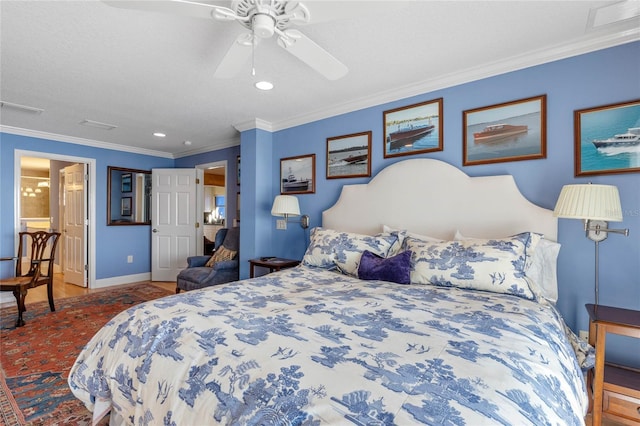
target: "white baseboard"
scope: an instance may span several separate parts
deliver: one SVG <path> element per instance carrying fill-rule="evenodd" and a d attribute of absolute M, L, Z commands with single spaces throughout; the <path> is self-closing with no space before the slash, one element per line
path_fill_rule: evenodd
<path fill-rule="evenodd" d="M 4 292 L 0 292 L 0 308 L 2 307 L 9 306 L 9 304 L 15 305 L 16 304 L 16 300 L 11 291 L 2 291 Z"/>
<path fill-rule="evenodd" d="M 132 275 L 120 276 L 103 279 L 96 280 L 95 286 L 91 288 L 103 288 L 125 284 L 128 284 L 143 281 L 147 281 L 151 280 L 151 276 L 150 272 L 146 273 L 136 274 Z"/>

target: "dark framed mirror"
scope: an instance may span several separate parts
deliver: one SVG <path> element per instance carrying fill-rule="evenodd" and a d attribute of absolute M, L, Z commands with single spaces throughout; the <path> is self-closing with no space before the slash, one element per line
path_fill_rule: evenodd
<path fill-rule="evenodd" d="M 150 209 L 151 193 L 151 171 L 124 168 L 118 167 L 108 166 L 107 187 L 107 226 L 150 225 L 151 221 Z"/>

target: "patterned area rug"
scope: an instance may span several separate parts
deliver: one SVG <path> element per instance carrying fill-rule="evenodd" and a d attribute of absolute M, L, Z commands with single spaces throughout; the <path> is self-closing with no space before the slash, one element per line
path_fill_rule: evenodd
<path fill-rule="evenodd" d="M 80 401 L 75 398 L 69 389 L 67 382 L 68 373 L 81 349 L 102 326 L 118 313 L 136 304 L 168 295 L 173 293 L 165 289 L 145 283 L 74 297 L 56 300 L 56 312 L 50 312 L 47 301 L 28 304 L 24 317 L 26 325 L 16 329 L 17 307 L 3 308 L 0 315 L 0 423 L 8 426 L 19 425 L 91 425 L 91 414 Z"/>

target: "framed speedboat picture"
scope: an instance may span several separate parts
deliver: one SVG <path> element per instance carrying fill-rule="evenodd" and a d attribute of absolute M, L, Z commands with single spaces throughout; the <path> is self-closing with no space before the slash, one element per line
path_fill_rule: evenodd
<path fill-rule="evenodd" d="M 327 138 L 327 158 L 326 179 L 362 177 L 371 177 L 371 149 L 372 131 L 367 131 L 348 135 Z"/>
<path fill-rule="evenodd" d="M 474 165 L 546 158 L 546 95 L 533 97 L 469 110 L 463 112 L 463 166 Z"/>
<path fill-rule="evenodd" d="M 389 110 L 383 112 L 384 130 L 384 158 L 402 156 L 443 150 L 443 98 L 433 100 Z"/>
<path fill-rule="evenodd" d="M 575 176 L 588 176 L 592 175 L 626 173 L 640 172 L 640 100 L 626 102 L 574 111 L 575 141 Z"/>

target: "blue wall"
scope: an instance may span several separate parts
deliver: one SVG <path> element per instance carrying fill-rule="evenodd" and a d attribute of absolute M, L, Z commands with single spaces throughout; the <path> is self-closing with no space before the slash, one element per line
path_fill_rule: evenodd
<path fill-rule="evenodd" d="M 2 207 L 2 215 L 0 225 L 0 255 L 5 256 L 12 256 L 15 249 L 14 244 L 14 150 L 23 150 L 86 158 L 96 160 L 96 205 L 88 207 L 95 210 L 96 224 L 96 280 L 100 279 L 146 273 L 151 271 L 151 248 L 150 225 L 128 226 L 107 226 L 107 166 L 113 166 L 136 169 L 144 169 L 174 167 L 173 159 L 124 152 L 5 133 L 0 133 L 0 207 Z M 127 255 L 134 255 L 134 262 L 130 264 L 126 262 Z M 120 249 L 126 247 L 126 252 Z"/>
<path fill-rule="evenodd" d="M 630 228 L 630 237 L 612 234 L 600 247 L 600 304 L 640 310 L 640 173 L 574 178 L 574 110 L 640 99 L 640 43 L 636 42 L 469 83 L 275 132 L 272 139 L 273 152 L 271 174 L 262 177 L 271 180 L 271 201 L 279 192 L 279 163 L 281 158 L 316 153 L 316 193 L 298 196 L 302 212 L 311 215 L 311 227 L 321 225 L 321 212 L 337 201 L 342 185 L 368 182 L 368 178 L 326 180 L 326 138 L 371 130 L 373 134 L 372 147 L 372 176 L 388 165 L 408 158 L 425 157 L 439 159 L 458 167 L 471 176 L 513 174 L 520 189 L 530 201 L 553 210 L 562 185 L 589 182 L 615 185 L 619 188 L 623 211 L 623 222 L 610 224 L 614 228 Z M 547 94 L 547 159 L 462 167 L 462 119 L 464 110 L 535 96 Z M 583 236 L 582 221 L 559 219 L 559 241 L 562 245 L 559 261 L 559 309 L 573 330 L 588 330 L 588 320 L 584 305 L 594 301 L 594 243 Z M 435 153 L 389 159 L 383 159 L 383 111 L 440 97 L 444 98 L 444 151 Z M 275 218 L 271 218 L 271 230 L 259 230 L 270 235 L 271 247 L 268 253 L 257 249 L 246 256 L 267 254 L 300 259 L 304 253 L 305 245 L 299 226 L 293 226 L 287 231 L 275 231 Z M 630 362 L 640 367 L 640 345 L 626 341 L 616 355 L 618 361 Z M 270 216 L 269 205 L 256 210 L 256 215 Z M 252 196 L 247 188 L 243 193 L 243 198 Z M 243 178 L 252 171 L 243 169 Z M 260 180 L 260 176 L 252 176 L 250 180 Z"/>
<path fill-rule="evenodd" d="M 240 146 L 235 146 L 227 148 L 180 158 L 175 160 L 174 168 L 189 168 L 204 164 L 222 161 L 227 161 L 227 194 L 225 210 L 226 210 L 227 225 L 232 227 L 232 222 L 236 215 L 236 193 L 241 191 L 237 181 L 237 173 L 236 166 L 237 156 L 240 155 Z"/>

